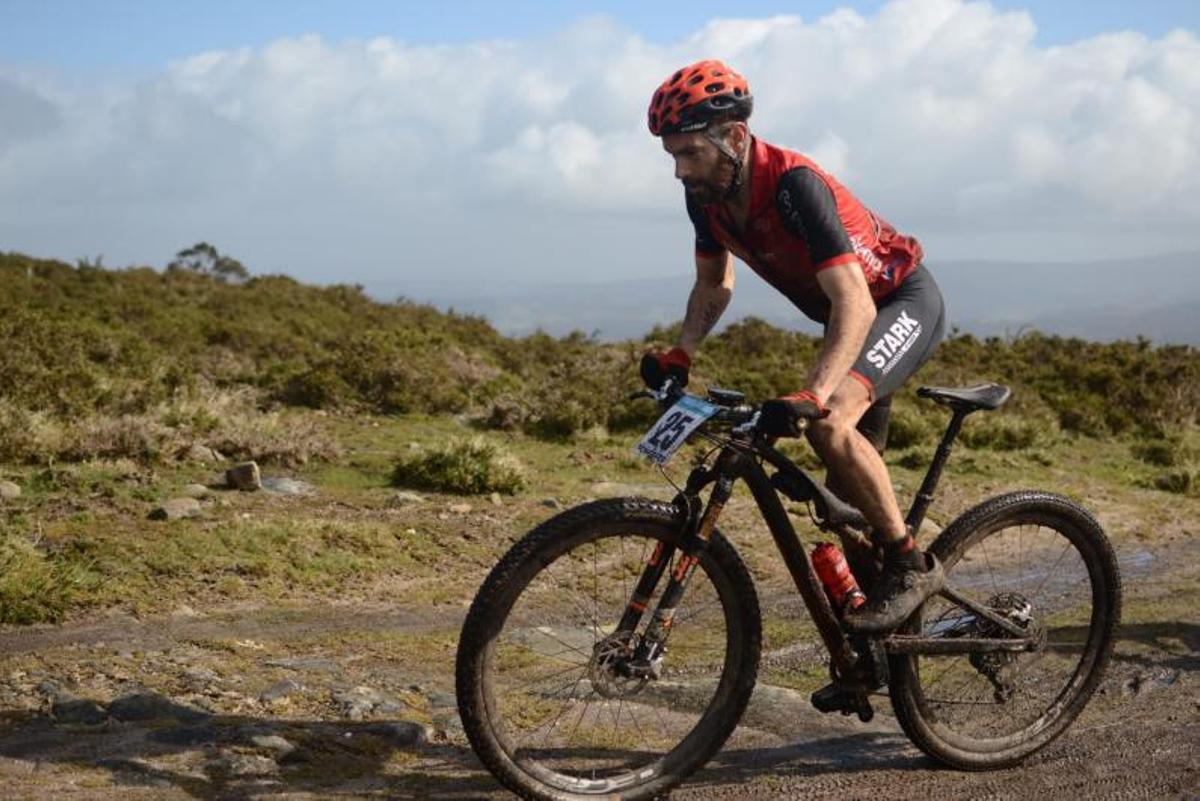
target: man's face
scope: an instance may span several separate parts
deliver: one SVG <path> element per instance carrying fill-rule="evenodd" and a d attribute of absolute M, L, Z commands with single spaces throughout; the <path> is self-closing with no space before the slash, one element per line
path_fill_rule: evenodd
<path fill-rule="evenodd" d="M 728 159 L 722 158 L 719 150 L 708 138 L 704 131 L 687 133 L 667 134 L 662 137 L 663 149 L 673 157 L 675 164 L 675 177 L 683 183 L 688 194 L 693 200 L 703 205 L 721 201 L 731 181 L 733 168 Z"/>

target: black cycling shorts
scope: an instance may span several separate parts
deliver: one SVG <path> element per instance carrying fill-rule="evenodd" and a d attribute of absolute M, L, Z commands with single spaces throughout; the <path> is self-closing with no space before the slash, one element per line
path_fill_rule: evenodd
<path fill-rule="evenodd" d="M 931 356 L 944 335 L 945 311 L 942 295 L 932 276 L 921 264 L 898 288 L 877 307 L 877 314 L 860 353 L 849 373 L 870 390 L 872 401 L 886 398 L 903 385 Z"/>

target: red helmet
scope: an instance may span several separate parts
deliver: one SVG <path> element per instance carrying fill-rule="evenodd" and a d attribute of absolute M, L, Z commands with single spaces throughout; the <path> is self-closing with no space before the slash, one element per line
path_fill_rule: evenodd
<path fill-rule="evenodd" d="M 702 130 L 716 117 L 729 114 L 738 119 L 748 119 L 752 110 L 753 100 L 746 80 L 719 60 L 704 60 L 680 69 L 663 82 L 653 95 L 648 112 L 648 122 L 651 133 L 656 136 Z"/>

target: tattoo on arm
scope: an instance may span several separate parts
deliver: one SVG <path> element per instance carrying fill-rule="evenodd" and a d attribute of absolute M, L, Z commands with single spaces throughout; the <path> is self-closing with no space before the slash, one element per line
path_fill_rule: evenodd
<path fill-rule="evenodd" d="M 711 331 L 724 311 L 725 305 L 716 300 L 710 299 L 705 306 L 700 322 L 701 326 L 702 336 L 707 336 Z"/>

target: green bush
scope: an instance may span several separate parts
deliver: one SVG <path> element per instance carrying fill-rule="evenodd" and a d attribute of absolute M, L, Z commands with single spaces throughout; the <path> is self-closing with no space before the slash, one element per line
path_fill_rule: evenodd
<path fill-rule="evenodd" d="M 461 494 L 484 494 L 494 492 L 514 494 L 525 486 L 524 474 L 520 464 L 514 457 L 503 452 L 495 445 L 480 439 L 468 440 L 453 440 L 443 447 L 399 461 L 393 471 L 391 483 L 395 486 Z"/>
<path fill-rule="evenodd" d="M 1036 446 L 1049 444 L 1052 437 L 1052 427 L 1044 421 L 1000 414 L 981 417 L 977 415 L 964 425 L 961 435 L 962 442 L 972 448 L 999 451 L 1010 451 L 1028 449 Z"/>
<path fill-rule="evenodd" d="M 1153 480 L 1154 487 L 1163 491 L 1190 496 L 1200 494 L 1200 469 L 1189 467 L 1184 467 L 1161 474 Z"/>
<path fill-rule="evenodd" d="M 25 624 L 37 622 L 51 622 L 59 620 L 91 577 L 81 563 L 58 559 L 45 553 L 26 537 L 10 532 L 0 532 L 0 624 Z"/>
<path fill-rule="evenodd" d="M 1131 444 L 1131 451 L 1136 458 L 1149 464 L 1165 467 L 1171 467 L 1181 462 L 1182 443 L 1177 439 L 1161 439 L 1137 442 Z"/>

